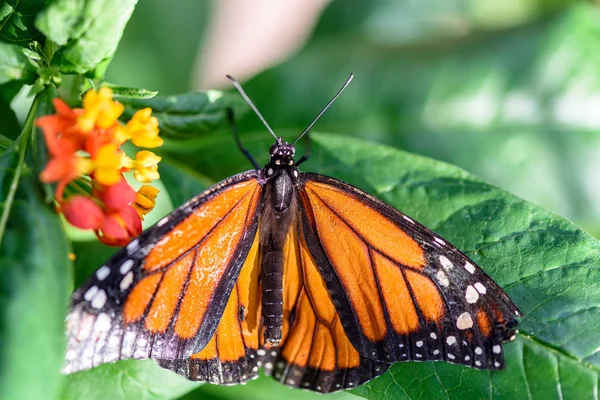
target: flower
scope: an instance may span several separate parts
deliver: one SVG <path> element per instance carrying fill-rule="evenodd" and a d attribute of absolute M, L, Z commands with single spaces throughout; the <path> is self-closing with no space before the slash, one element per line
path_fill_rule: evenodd
<path fill-rule="evenodd" d="M 145 150 L 137 153 L 135 161 L 124 155 L 122 164 L 126 168 L 134 171 L 134 178 L 140 182 L 147 183 L 160 178 L 158 171 L 158 164 L 162 158 L 150 151 Z"/>
<path fill-rule="evenodd" d="M 130 206 L 124 208 L 119 210 L 114 210 L 107 213 L 102 227 L 99 231 L 95 231 L 100 241 L 106 244 L 116 246 L 122 246 L 128 243 L 133 238 L 139 235 L 142 231 L 141 219 L 135 209 Z"/>
<path fill-rule="evenodd" d="M 124 110 L 124 106 L 122 104 L 112 100 L 112 90 L 107 87 L 103 87 L 98 91 L 93 90 L 88 90 L 85 95 L 83 101 L 84 110 L 83 114 L 78 117 L 78 127 L 84 132 L 90 132 L 96 127 L 102 129 L 113 127 Z"/>
<path fill-rule="evenodd" d="M 115 144 L 107 144 L 100 147 L 93 160 L 93 164 L 94 176 L 99 183 L 106 185 L 112 185 L 117 183 L 122 179 L 121 170 L 121 152 Z"/>
<path fill-rule="evenodd" d="M 144 216 L 148 213 L 155 207 L 156 203 L 156 197 L 160 191 L 154 187 L 149 185 L 144 185 L 136 192 L 136 198 L 135 202 L 132 206 L 137 212 L 139 216 L 142 221 L 144 220 Z"/>
<path fill-rule="evenodd" d="M 151 108 L 145 108 L 136 112 L 131 119 L 125 126 L 121 126 L 117 129 L 116 136 L 119 141 L 124 141 L 131 139 L 136 146 L 150 148 L 155 148 L 160 146 L 163 144 L 163 140 L 158 135 L 159 131 L 158 124 L 158 118 L 151 116 L 152 110 Z"/>
<path fill-rule="evenodd" d="M 62 212 L 69 223 L 79 228 L 93 230 L 101 242 L 111 245 L 122 246 L 141 233 L 143 216 L 153 209 L 158 190 L 146 184 L 136 193 L 123 177 L 123 172 L 132 171 L 135 178 L 143 182 L 149 182 L 159 178 L 158 163 L 162 158 L 147 150 L 138 151 L 134 160 L 126 156 L 120 146 L 130 139 L 138 146 L 155 147 L 162 145 L 163 141 L 158 136 L 158 120 L 151 116 L 152 109 L 139 110 L 124 127 L 118 120 L 124 109 L 123 105 L 112 99 L 112 90 L 102 87 L 99 91 L 91 90 L 86 93 L 83 102 L 83 108 L 72 109 L 60 99 L 53 99 L 56 113 L 37 118 L 36 125 L 42 129 L 49 154 L 49 161 L 40 175 L 40 181 L 57 184 L 55 194 L 58 212 Z M 74 190 L 65 191 L 68 185 Z M 76 191 L 81 194 L 69 194 Z"/>
<path fill-rule="evenodd" d="M 77 228 L 84 229 L 100 229 L 102 226 L 104 218 L 103 212 L 100 206 L 94 201 L 91 198 L 80 195 L 76 195 L 71 197 L 62 204 L 62 211 L 68 221 Z"/>

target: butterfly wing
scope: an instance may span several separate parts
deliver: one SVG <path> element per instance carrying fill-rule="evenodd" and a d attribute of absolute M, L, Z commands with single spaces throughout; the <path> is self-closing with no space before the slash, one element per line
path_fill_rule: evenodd
<path fill-rule="evenodd" d="M 239 297 L 241 289 L 236 286 L 237 278 L 256 240 L 261 190 L 257 171 L 250 171 L 227 179 L 186 203 L 145 232 L 119 252 L 104 265 L 80 288 L 74 293 L 71 309 L 67 319 L 68 345 L 64 372 L 73 372 L 125 358 L 168 360 L 176 360 L 188 358 L 211 344 L 219 323 L 233 292 Z M 232 305 L 221 322 L 230 322 Z M 236 347 L 235 356 L 241 354 Z"/>
<path fill-rule="evenodd" d="M 389 369 L 389 364 L 369 359 L 360 355 L 350 341 L 321 274 L 302 234 L 299 218 L 291 227 L 284 246 L 284 255 L 285 261 L 283 279 L 284 296 L 283 335 L 281 348 L 269 348 L 263 344 L 259 353 L 265 373 L 272 376 L 288 386 L 303 388 L 325 393 L 356 387 Z"/>
<path fill-rule="evenodd" d="M 304 186 L 300 191 L 302 234 L 318 272 L 323 279 L 350 342 L 362 357 L 383 362 L 441 360 L 483 369 L 501 369 L 504 365 L 501 343 L 514 335 L 517 322 L 515 317 L 520 315 L 518 308 L 492 279 L 461 252 L 434 233 L 393 208 L 358 189 L 343 182 L 316 174 L 304 174 Z"/>
<path fill-rule="evenodd" d="M 226 385 L 242 383 L 258 377 L 258 361 L 257 352 L 259 348 L 260 316 L 260 264 L 258 240 L 257 234 L 231 293 L 223 314 L 211 339 L 201 351 L 188 358 L 170 359 L 156 359 L 159 365 L 195 381 L 203 381 L 217 384 Z"/>

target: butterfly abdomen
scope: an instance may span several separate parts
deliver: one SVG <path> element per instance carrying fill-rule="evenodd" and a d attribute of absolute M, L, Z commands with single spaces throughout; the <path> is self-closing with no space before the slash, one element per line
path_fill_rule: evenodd
<path fill-rule="evenodd" d="M 277 175 L 272 177 L 266 184 L 264 194 L 263 208 L 259 224 L 260 240 L 262 297 L 262 314 L 264 330 L 264 342 L 271 346 L 279 346 L 282 338 L 283 312 L 283 287 L 284 255 L 283 250 L 287 233 L 290 228 L 293 217 L 296 211 L 297 205 L 294 186 L 290 177 L 286 171 L 280 171 Z"/>

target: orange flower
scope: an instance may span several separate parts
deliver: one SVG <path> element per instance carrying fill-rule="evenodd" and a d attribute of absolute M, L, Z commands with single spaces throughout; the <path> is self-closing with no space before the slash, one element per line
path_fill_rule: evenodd
<path fill-rule="evenodd" d="M 151 116 L 152 110 L 151 108 L 145 108 L 136 112 L 128 123 L 124 126 L 117 127 L 116 135 L 117 141 L 121 143 L 131 139 L 134 144 L 139 147 L 154 148 L 161 146 L 164 142 L 158 135 L 159 134 L 158 119 L 155 117 Z"/>
<path fill-rule="evenodd" d="M 54 99 L 56 114 L 39 117 L 36 123 L 43 131 L 50 156 L 50 160 L 40 175 L 40 180 L 50 183 L 57 183 L 55 197 L 58 203 L 57 210 L 64 213 L 66 220 L 77 228 L 94 230 L 100 241 L 112 245 L 123 245 L 141 233 L 141 223 L 143 216 L 153 208 L 158 190 L 144 185 L 137 194 L 123 177 L 122 172 L 133 170 L 134 177 L 139 181 L 148 182 L 159 178 L 158 163 L 161 158 L 150 151 L 139 151 L 134 161 L 123 154 L 120 146 L 130 138 L 137 146 L 158 147 L 164 142 L 158 136 L 158 120 L 151 116 L 151 109 L 145 109 L 137 112 L 125 127 L 117 122 L 124 109 L 122 105 L 112 99 L 112 90 L 103 87 L 99 91 L 91 90 L 85 94 L 82 109 L 70 109 L 61 99 Z M 73 181 L 79 179 L 79 187 L 88 186 L 91 196 L 76 195 L 63 199 L 66 186 Z"/>
<path fill-rule="evenodd" d="M 135 203 L 131 206 L 136 210 L 142 221 L 144 220 L 144 216 L 150 212 L 155 207 L 156 203 L 156 197 L 160 191 L 154 187 L 149 185 L 143 185 L 136 194 L 136 198 Z"/>
<path fill-rule="evenodd" d="M 116 124 L 119 117 L 124 110 L 124 106 L 120 103 L 112 100 L 112 89 L 104 87 L 97 92 L 93 89 L 86 92 L 83 101 L 84 110 L 83 114 L 78 117 L 78 127 L 84 132 L 89 132 L 96 127 L 102 129 L 111 128 Z"/>
<path fill-rule="evenodd" d="M 95 179 L 100 183 L 104 185 L 114 185 L 122 179 L 121 170 L 121 165 L 122 151 L 118 149 L 115 144 L 106 144 L 99 148 L 93 160 L 93 166 Z"/>
<path fill-rule="evenodd" d="M 158 171 L 158 164 L 162 158 L 150 151 L 144 150 L 137 153 L 135 161 L 125 156 L 122 161 L 123 167 L 134 171 L 134 178 L 140 182 L 147 183 L 160 178 Z"/>

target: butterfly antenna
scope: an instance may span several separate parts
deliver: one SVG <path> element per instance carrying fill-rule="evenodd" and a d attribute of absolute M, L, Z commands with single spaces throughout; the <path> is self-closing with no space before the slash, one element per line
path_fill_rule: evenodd
<path fill-rule="evenodd" d="M 241 95 L 245 101 L 252 109 L 256 114 L 268 130 L 273 136 L 277 140 L 278 138 L 274 132 L 263 117 L 247 94 L 246 94 L 241 85 L 236 79 L 229 75 L 225 75 L 232 83 Z"/>
<path fill-rule="evenodd" d="M 312 127 L 323 114 L 339 96 L 349 84 L 352 80 L 353 78 L 353 74 L 351 73 L 349 77 L 342 87 L 332 99 L 320 112 L 316 117 L 310 124 L 297 138 L 291 145 L 295 145 Z"/>

